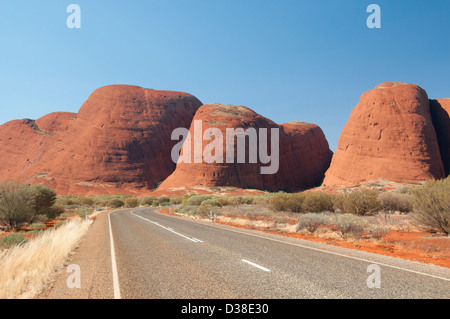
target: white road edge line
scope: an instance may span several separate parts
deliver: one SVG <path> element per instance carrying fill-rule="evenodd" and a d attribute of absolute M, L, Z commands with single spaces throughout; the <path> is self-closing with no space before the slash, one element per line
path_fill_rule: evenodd
<path fill-rule="evenodd" d="M 112 231 L 110 213 L 108 215 L 109 227 L 110 235 L 111 255 L 112 271 L 113 281 L 114 299 L 121 299 L 120 287 L 119 282 L 115 252 L 113 236 Z"/>
<path fill-rule="evenodd" d="M 305 245 L 293 243 L 263 236 L 248 233 L 240 231 L 214 225 L 200 223 L 203 225 L 237 233 L 250 236 L 264 239 L 272 241 L 286 244 L 303 248 L 324 253 L 326 253 L 343 257 L 356 260 L 387 267 L 404 271 L 421 275 L 425 276 L 446 281 L 450 281 L 450 278 L 448 278 L 418 271 L 388 264 L 363 258 L 356 257 L 348 255 L 326 250 L 318 248 L 310 247 Z M 174 216 L 170 216 L 173 218 L 178 218 Z"/>
<path fill-rule="evenodd" d="M 450 281 L 450 278 L 447 278 L 430 274 L 417 271 L 388 264 L 371 260 L 356 257 L 326 250 L 318 248 L 310 247 L 303 245 L 289 242 L 267 237 L 254 234 L 251 234 L 218 226 L 208 225 L 208 226 L 226 230 L 246 235 L 278 242 L 303 248 L 339 256 L 347 258 L 361 261 L 373 264 L 377 264 L 381 266 L 384 266 L 413 273 L 430 277 L 441 280 Z"/>
<path fill-rule="evenodd" d="M 267 268 L 264 267 L 252 262 L 245 259 L 242 259 L 243 262 L 249 264 L 266 272 L 270 272 L 271 270 Z"/>
<path fill-rule="evenodd" d="M 199 243 L 204 242 L 194 237 L 189 237 L 175 231 L 171 228 L 163 226 L 158 223 L 145 218 L 136 214 L 132 211 L 131 214 L 144 220 L 162 228 L 175 234 L 189 240 L 193 242 Z"/>

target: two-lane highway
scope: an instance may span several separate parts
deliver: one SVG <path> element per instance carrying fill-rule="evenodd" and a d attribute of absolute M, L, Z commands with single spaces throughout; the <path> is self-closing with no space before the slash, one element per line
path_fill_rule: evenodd
<path fill-rule="evenodd" d="M 54 286 L 43 298 L 93 298 L 208 299 L 262 299 L 275 298 L 279 299 L 332 298 L 450 298 L 450 269 L 307 241 L 185 218 L 159 214 L 152 208 L 140 208 L 112 212 L 98 219 L 88 235 L 98 239 L 87 238 L 80 246 L 80 250 L 71 262 L 80 264 L 83 273 L 82 288 L 76 292 L 65 287 L 63 280 L 68 276 L 63 274 Z M 85 246 L 95 242 L 100 243 L 86 250 Z"/>
<path fill-rule="evenodd" d="M 114 235 L 115 249 L 121 298 L 389 298 L 450 298 L 450 283 L 448 270 L 438 274 L 424 272 L 408 265 L 395 265 L 389 260 L 385 262 L 367 258 L 367 254 L 349 254 L 337 251 L 324 245 L 316 246 L 301 241 L 250 231 L 170 216 L 158 214 L 147 208 L 118 212 L 110 214 L 111 224 L 111 231 Z M 372 272 L 368 272 L 368 267 L 374 264 L 380 265 L 380 288 L 369 288 L 367 281 Z"/>

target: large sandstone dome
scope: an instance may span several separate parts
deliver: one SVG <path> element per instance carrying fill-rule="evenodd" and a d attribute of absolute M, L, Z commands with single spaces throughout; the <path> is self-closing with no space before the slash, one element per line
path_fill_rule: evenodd
<path fill-rule="evenodd" d="M 383 178 L 396 182 L 417 182 L 434 178 L 441 178 L 445 176 L 436 133 L 430 111 L 430 103 L 426 92 L 417 85 L 404 83 L 388 82 L 379 85 L 375 88 L 363 94 L 358 105 L 354 108 L 347 123 L 344 128 L 339 139 L 338 148 L 333 157 L 331 165 L 325 176 L 324 186 L 338 185 L 351 186 L 379 178 Z"/>
<path fill-rule="evenodd" d="M 43 183 L 55 188 L 59 194 L 131 194 L 154 188 L 157 184 L 171 174 L 175 168 L 170 156 L 170 151 L 175 142 L 171 140 L 171 132 L 178 127 L 188 127 L 196 111 L 202 104 L 198 99 L 188 93 L 144 89 L 136 86 L 114 85 L 96 89 L 77 113 L 52 113 L 35 121 L 29 120 L 12 121 L 0 126 L 0 163 L 0 178 L 4 181 L 10 179 L 31 184 Z"/>
<path fill-rule="evenodd" d="M 332 154 L 322 131 L 317 125 L 300 122 L 293 122 L 279 125 L 244 106 L 236 105 L 226 105 L 214 103 L 205 105 L 198 109 L 189 130 L 190 140 L 184 142 L 175 172 L 160 186 L 159 190 L 167 190 L 181 186 L 192 187 L 201 185 L 206 187 L 221 186 L 231 186 L 241 188 L 252 188 L 268 190 L 297 190 L 309 188 L 320 185 L 331 160 Z M 249 136 L 245 139 L 245 161 L 240 161 L 238 156 L 238 137 L 227 141 L 227 129 L 232 129 L 236 131 L 242 128 L 241 136 L 253 129 L 257 132 L 256 139 L 251 140 Z M 278 164 L 274 160 L 266 161 L 260 154 L 272 156 L 272 141 L 276 140 L 272 134 L 272 129 L 277 129 L 279 137 L 279 149 Z M 195 137 L 200 140 L 200 156 L 207 154 L 212 155 L 212 159 L 206 157 L 195 160 L 196 149 Z M 267 150 L 261 151 L 260 136 L 261 129 L 266 129 L 267 133 L 266 145 Z M 231 161 L 226 161 L 230 149 L 234 150 Z M 265 169 L 276 168 L 276 172 L 261 173 Z M 212 136 L 211 129 L 215 129 L 220 133 Z M 211 147 L 211 143 L 217 139 L 217 144 L 213 143 L 217 147 Z M 191 155 L 186 157 L 186 151 Z M 221 152 L 219 157 L 216 152 Z"/>

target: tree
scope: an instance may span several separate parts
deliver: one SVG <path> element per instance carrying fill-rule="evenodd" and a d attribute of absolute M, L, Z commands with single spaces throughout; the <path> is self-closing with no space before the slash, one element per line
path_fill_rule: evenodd
<path fill-rule="evenodd" d="M 55 204 L 56 200 L 56 194 L 55 190 L 54 190 L 49 187 L 45 185 L 40 184 L 38 185 L 30 186 L 30 191 L 32 195 L 31 201 L 32 215 L 29 221 L 31 224 L 38 215 L 44 215 L 51 214 L 51 207 Z"/>
<path fill-rule="evenodd" d="M 24 184 L 16 184 L 12 182 L 8 182 L 6 183 L 0 184 L 0 220 L 10 228 L 17 229 L 26 222 L 33 218 L 34 212 L 33 203 L 32 201 L 33 195 L 30 187 Z"/>

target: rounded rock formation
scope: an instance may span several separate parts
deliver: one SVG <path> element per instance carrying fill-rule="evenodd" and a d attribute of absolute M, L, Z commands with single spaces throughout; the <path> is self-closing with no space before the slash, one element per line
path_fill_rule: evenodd
<path fill-rule="evenodd" d="M 10 122 L 0 126 L 0 146 L 4 150 L 0 155 L 2 163 L 9 162 L 0 169 L 0 175 L 3 180 L 12 179 L 30 184 L 43 183 L 55 189 L 60 194 L 136 194 L 143 190 L 148 190 L 153 188 L 173 172 L 175 166 L 170 157 L 170 151 L 174 144 L 171 138 L 171 130 L 189 125 L 197 109 L 201 106 L 201 102 L 190 94 L 179 92 L 151 90 L 135 86 L 121 85 L 114 85 L 100 88 L 91 94 L 77 114 L 63 113 L 52 113 L 36 121 L 27 120 Z"/>
<path fill-rule="evenodd" d="M 358 105 L 354 108 L 339 138 L 338 148 L 333 157 L 330 167 L 326 173 L 323 185 L 328 186 L 337 185 L 352 186 L 380 178 L 396 182 L 417 182 L 433 178 L 442 178 L 444 174 L 438 143 L 430 113 L 430 107 L 427 93 L 417 85 L 404 83 L 386 82 L 363 94 Z"/>
<path fill-rule="evenodd" d="M 236 105 L 226 105 L 214 103 L 202 106 L 197 112 L 190 127 L 188 136 L 184 142 L 175 172 L 159 186 L 159 190 L 175 188 L 182 186 L 192 187 L 201 185 L 205 187 L 226 186 L 267 190 L 300 190 L 320 185 L 330 162 L 332 154 L 322 131 L 317 125 L 300 122 L 295 122 L 279 125 L 244 106 Z M 235 132 L 239 137 L 233 137 Z"/>

